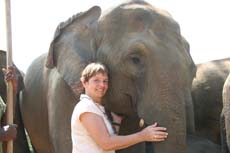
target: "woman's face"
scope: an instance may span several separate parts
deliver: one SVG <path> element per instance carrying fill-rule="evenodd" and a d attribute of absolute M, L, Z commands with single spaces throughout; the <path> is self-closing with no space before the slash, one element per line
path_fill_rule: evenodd
<path fill-rule="evenodd" d="M 101 101 L 101 99 L 105 94 L 108 88 L 108 75 L 104 73 L 97 73 L 97 74 L 90 78 L 88 81 L 84 82 L 83 81 L 83 85 L 85 89 L 85 93 L 93 99 L 94 101 L 99 102 Z"/>

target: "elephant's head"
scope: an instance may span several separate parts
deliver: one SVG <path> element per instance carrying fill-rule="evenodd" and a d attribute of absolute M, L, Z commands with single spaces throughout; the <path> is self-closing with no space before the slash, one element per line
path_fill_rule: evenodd
<path fill-rule="evenodd" d="M 169 134 L 167 141 L 155 146 L 155 152 L 171 152 L 184 153 L 186 149 L 186 103 L 191 103 L 191 97 L 190 92 L 192 79 L 195 73 L 195 66 L 189 52 L 188 42 L 181 36 L 179 26 L 167 12 L 157 9 L 142 1 L 135 1 L 122 4 L 102 15 L 99 7 L 93 7 L 88 11 L 75 16 L 59 26 L 56 32 L 54 41 L 52 42 L 47 62 L 48 67 L 52 67 L 56 66 L 58 70 L 69 85 L 80 79 L 80 73 L 86 64 L 93 61 L 99 61 L 106 65 L 109 69 L 110 85 L 109 89 L 104 99 L 105 106 L 112 111 L 127 116 L 131 116 L 135 114 L 144 119 L 147 124 L 151 124 L 157 122 L 162 126 L 167 127 Z"/>

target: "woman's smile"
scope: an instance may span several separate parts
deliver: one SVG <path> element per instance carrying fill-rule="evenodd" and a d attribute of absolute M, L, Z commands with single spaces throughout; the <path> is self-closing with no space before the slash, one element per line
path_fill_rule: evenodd
<path fill-rule="evenodd" d="M 95 76 L 91 77 L 88 81 L 84 83 L 85 91 L 88 96 L 92 97 L 93 100 L 97 102 L 100 102 L 102 97 L 104 96 L 108 88 L 108 78 L 107 74 L 101 73 L 97 73 Z"/>

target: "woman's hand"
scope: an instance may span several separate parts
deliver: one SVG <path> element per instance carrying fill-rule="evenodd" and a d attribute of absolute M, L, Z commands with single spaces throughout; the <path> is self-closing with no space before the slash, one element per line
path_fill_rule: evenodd
<path fill-rule="evenodd" d="M 145 140 L 143 141 L 149 141 L 158 142 L 163 141 L 167 138 L 168 134 L 166 131 L 167 129 L 164 127 L 157 127 L 157 123 L 154 123 L 154 124 L 147 127 L 140 132 L 141 137 Z"/>

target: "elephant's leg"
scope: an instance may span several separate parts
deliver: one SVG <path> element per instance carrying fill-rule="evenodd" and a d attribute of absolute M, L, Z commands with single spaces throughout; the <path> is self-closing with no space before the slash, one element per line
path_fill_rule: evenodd
<path fill-rule="evenodd" d="M 15 110 L 14 119 L 14 123 L 18 125 L 17 130 L 17 137 L 13 144 L 14 144 L 14 153 L 30 153 L 30 152 L 27 140 L 25 131 L 24 126 L 22 119 L 20 110 L 19 105 L 19 96 L 17 96 Z"/>
<path fill-rule="evenodd" d="M 220 119 L 220 128 L 221 142 L 221 152 L 224 153 L 228 153 L 227 150 L 226 135 L 226 134 L 225 119 L 223 111 L 222 111 Z"/>
<path fill-rule="evenodd" d="M 32 63 L 28 69 L 24 80 L 25 88 L 23 89 L 20 101 L 20 108 L 23 121 L 25 127 L 27 131 L 36 153 L 52 153 L 52 147 L 51 142 L 49 137 L 48 116 L 47 102 L 46 101 L 48 84 L 46 80 L 44 78 L 49 79 L 46 75 L 46 70 L 43 69 L 43 64 L 45 60 L 44 55 L 38 58 Z"/>
<path fill-rule="evenodd" d="M 230 151 L 230 76 L 229 74 L 228 78 L 227 78 L 223 88 L 223 103 L 222 116 L 224 116 L 223 120 L 225 129 L 225 139 L 222 139 L 226 142 L 223 143 L 227 143 L 226 146 L 227 146 L 226 148 L 226 152 L 229 153 Z M 226 141 L 225 140 L 226 138 Z"/>
<path fill-rule="evenodd" d="M 72 151 L 71 130 L 71 117 L 73 109 L 77 101 L 74 97 L 72 92 L 65 82 L 60 79 L 57 79 L 55 85 L 50 88 L 49 93 L 51 95 L 49 101 L 48 100 L 49 118 L 49 133 L 51 138 L 51 142 L 53 146 L 53 153 L 71 153 Z"/>
<path fill-rule="evenodd" d="M 220 145 L 216 144 L 209 140 L 201 137 L 198 137 L 194 135 L 188 135 L 187 138 L 187 153 L 220 153 L 221 151 Z"/>

